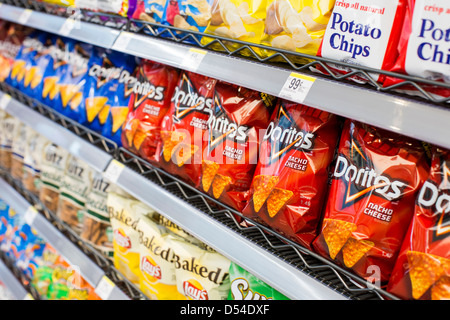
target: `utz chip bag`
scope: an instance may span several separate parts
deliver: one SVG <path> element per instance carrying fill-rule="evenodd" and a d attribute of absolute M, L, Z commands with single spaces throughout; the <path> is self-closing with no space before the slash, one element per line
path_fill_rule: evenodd
<path fill-rule="evenodd" d="M 264 131 L 268 126 L 272 110 L 273 98 L 239 86 L 219 81 L 215 84 L 214 95 L 214 101 L 211 114 L 208 121 L 208 129 L 206 133 L 206 144 L 203 155 L 201 185 L 200 189 L 226 204 L 240 211 L 244 208 L 252 180 L 254 171 L 258 161 L 259 147 Z"/>
<path fill-rule="evenodd" d="M 450 195 L 449 191 L 450 173 L 450 151 L 441 148 L 433 147 L 432 162 L 429 176 L 418 193 L 415 204 L 415 209 L 411 224 L 406 235 L 390 279 L 387 290 L 403 299 L 440 300 L 450 300 L 450 276 L 449 227 Z"/>
<path fill-rule="evenodd" d="M 284 100 L 279 100 L 261 143 L 259 161 L 256 167 L 251 187 L 249 200 L 243 212 L 244 215 L 264 223 L 283 235 L 309 248 L 316 235 L 326 194 L 329 169 L 335 154 L 335 149 L 339 138 L 340 128 L 338 119 L 335 115 L 316 109 Z"/>
<path fill-rule="evenodd" d="M 209 300 L 226 300 L 230 289 L 230 279 L 229 275 L 230 261 L 226 257 L 211 249 L 206 249 L 187 242 L 181 238 L 178 237 L 169 239 L 172 249 L 176 252 L 173 261 L 175 269 L 177 288 L 178 292 L 188 300 L 204 301 Z"/>
<path fill-rule="evenodd" d="M 2 110 L 1 115 L 2 120 L 0 124 L 1 128 L 0 129 L 2 134 L 0 140 L 1 138 L 0 153 L 0 166 L 7 170 L 11 170 L 12 154 L 12 148 L 15 136 L 17 129 L 21 122 L 17 118 L 13 117 Z"/>
<path fill-rule="evenodd" d="M 158 224 L 154 221 L 147 217 L 142 217 L 139 223 L 139 230 L 141 231 L 140 246 L 140 266 L 141 276 L 140 287 L 142 292 L 149 298 L 153 300 L 185 300 L 184 296 L 178 293 L 175 272 L 175 268 L 173 262 L 175 255 L 174 251 L 169 242 L 167 237 L 173 237 L 168 230 Z"/>
<path fill-rule="evenodd" d="M 147 60 L 142 60 L 134 75 L 136 79 L 130 95 L 129 104 L 128 115 L 122 130 L 122 145 L 126 148 L 148 160 L 154 160 L 156 149 L 161 139 L 160 133 L 162 118 L 165 116 L 169 109 L 171 101 L 179 76 L 177 69 Z"/>
<path fill-rule="evenodd" d="M 78 102 L 83 93 L 83 86 L 86 81 L 85 76 L 88 71 L 88 64 L 93 51 L 93 46 L 89 44 L 70 40 L 72 41 L 68 41 L 68 50 L 67 69 L 65 73 L 62 77 L 59 83 L 60 86 L 59 93 L 54 104 L 54 109 L 67 117 L 74 119 L 78 119 L 78 112 L 77 107 L 79 106 Z"/>
<path fill-rule="evenodd" d="M 171 101 L 170 109 L 164 117 L 161 123 L 161 140 L 158 146 L 156 154 L 156 160 L 158 164 L 168 172 L 172 174 L 180 177 L 185 181 L 195 186 L 199 185 L 201 177 L 202 165 L 202 151 L 205 145 L 203 140 L 204 134 L 208 128 L 208 121 L 213 103 L 214 86 L 218 80 L 194 73 L 183 71 L 179 79 L 173 95 Z"/>
<path fill-rule="evenodd" d="M 449 26 L 448 21 L 450 14 L 450 8 L 447 1 L 443 0 L 435 1 L 433 3 L 423 0 L 407 0 L 407 8 L 406 15 L 401 33 L 401 37 L 397 48 L 399 55 L 391 70 L 392 71 L 448 84 L 450 83 L 450 49 L 448 32 Z M 420 84 L 423 88 L 433 96 L 437 98 L 445 98 L 450 97 L 450 89 L 431 85 Z M 398 87 L 402 92 L 414 95 L 422 95 L 416 88 L 410 85 Z M 383 85 L 387 86 L 394 85 L 403 82 L 404 80 L 392 77 L 388 77 Z"/>
<path fill-rule="evenodd" d="M 400 249 L 404 237 L 413 216 L 415 197 L 426 178 L 429 166 L 421 143 L 403 136 L 354 121 L 347 120 L 344 127 L 333 174 L 330 190 L 324 213 L 324 217 L 320 233 L 313 245 L 317 253 L 351 270 L 363 278 L 375 280 L 381 284 L 387 283 Z"/>
<path fill-rule="evenodd" d="M 47 144 L 51 143 L 48 139 L 41 135 L 30 127 L 28 129 L 28 142 L 25 148 L 25 153 L 23 161 L 23 170 L 22 183 L 25 188 L 26 189 L 38 197 L 39 193 L 41 184 L 41 171 L 42 155 L 42 151 Z"/>
<path fill-rule="evenodd" d="M 261 39 L 261 44 L 277 48 L 310 55 L 315 56 L 323 39 L 335 2 L 335 0 L 322 0 L 318 1 L 310 0 L 268 0 L 266 6 L 266 17 L 264 23 L 264 32 Z M 270 55 L 276 53 L 265 48 L 263 51 L 265 55 Z M 300 61 L 305 61 L 307 60 L 295 57 Z"/>
<path fill-rule="evenodd" d="M 246 270 L 235 263 L 232 262 L 230 266 L 230 290 L 228 300 L 243 300 L 247 301 L 258 300 L 288 300 L 290 299 L 258 278 Z"/>
<path fill-rule="evenodd" d="M 63 221 L 73 230 L 79 235 L 81 233 L 83 226 L 83 214 L 88 195 L 91 193 L 93 173 L 89 165 L 84 161 L 70 154 L 69 153 L 64 175 L 59 190 L 59 201 L 57 215 Z"/>
<path fill-rule="evenodd" d="M 129 96 L 135 79 L 132 75 L 136 66 L 136 62 L 135 58 L 124 54 L 106 49 L 95 47 L 93 55 L 89 63 L 90 68 L 85 80 L 83 94 L 74 98 L 73 104 L 81 104 L 79 108 L 79 122 L 87 126 L 120 145 L 121 141 L 122 127 L 127 117 L 128 113 Z M 75 105 L 70 107 L 76 109 Z"/>
<path fill-rule="evenodd" d="M 83 214 L 81 238 L 85 240 L 89 243 L 106 257 L 112 259 L 114 254 L 113 245 L 113 233 L 107 203 L 108 193 L 115 187 L 103 175 L 102 173 L 93 171 L 92 186 L 86 198 L 85 207 Z"/>
<path fill-rule="evenodd" d="M 13 139 L 11 149 L 11 176 L 17 180 L 21 180 L 23 176 L 23 162 L 25 153 L 25 149 L 28 142 L 27 137 L 28 139 L 27 130 L 27 126 L 23 123 L 20 120 L 16 119 L 16 123 L 14 127 L 14 130 L 12 134 Z"/>
<path fill-rule="evenodd" d="M 58 210 L 59 200 L 61 185 L 62 185 L 69 156 L 69 152 L 62 148 L 52 143 L 48 143 L 41 152 L 42 152 L 41 172 L 41 178 L 42 184 L 39 193 L 39 198 L 46 208 L 56 214 Z"/>
<path fill-rule="evenodd" d="M 107 204 L 113 231 L 114 265 L 128 280 L 139 286 L 141 276 L 141 272 L 139 268 L 140 264 L 139 242 L 142 231 L 138 228 L 139 223 L 143 216 L 150 216 L 155 212 L 142 203 L 125 195 L 114 192 L 109 192 L 107 200 Z"/>
<path fill-rule="evenodd" d="M 211 6 L 211 17 L 207 28 L 203 31 L 206 35 L 209 34 L 232 39 L 252 43 L 259 44 L 264 31 L 264 22 L 266 18 L 266 0 L 214 0 Z M 206 45 L 215 39 L 204 36 L 201 41 L 203 45 Z M 236 50 L 243 45 L 235 43 L 226 44 Z M 216 50 L 223 50 L 222 46 L 215 44 L 208 46 Z M 253 48 L 255 52 L 259 53 L 259 48 Z M 244 55 L 247 52 L 241 51 Z"/>
<path fill-rule="evenodd" d="M 399 41 L 406 8 L 406 0 L 350 0 L 348 1 L 337 1 L 328 24 L 318 56 L 333 59 L 344 63 L 388 71 L 393 67 L 398 55 L 397 46 Z M 326 65 L 336 74 L 347 74 L 355 70 L 351 68 L 330 63 Z M 369 81 L 364 75 L 358 74 L 348 78 L 361 84 Z M 369 74 L 376 81 L 383 82 L 385 76 L 378 74 Z M 326 72 L 322 67 L 318 66 L 319 71 Z"/>

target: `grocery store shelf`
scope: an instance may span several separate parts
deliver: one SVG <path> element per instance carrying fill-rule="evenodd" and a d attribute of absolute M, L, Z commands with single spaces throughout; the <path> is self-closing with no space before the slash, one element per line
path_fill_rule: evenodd
<path fill-rule="evenodd" d="M 30 299 L 31 296 L 21 283 L 14 275 L 0 258 L 0 281 L 4 283 L 11 293 L 16 300 L 23 300 Z"/>
<path fill-rule="evenodd" d="M 0 19 L 21 24 L 40 30 L 56 34 L 92 44 L 100 47 L 111 48 L 120 31 L 112 28 L 78 20 L 79 19 L 71 20 L 64 17 L 56 16 L 41 12 L 0 3 Z"/>
<path fill-rule="evenodd" d="M 78 135 L 62 127 L 50 119 L 40 114 L 36 111 L 30 108 L 23 103 L 13 98 L 3 100 L 3 101 L 7 101 L 3 107 L 6 112 L 22 121 L 22 122 L 31 127 L 51 141 L 67 150 L 90 165 L 90 166 L 98 171 L 102 172 L 113 158 L 110 154 L 101 151 L 89 142 L 82 138 Z M 0 101 L 2 101 L 4 95 L 4 92 L 0 91 Z M 95 157 L 91 156 L 95 154 Z"/>
<path fill-rule="evenodd" d="M 46 219 L 43 215 L 39 214 L 29 202 L 4 180 L 0 178 L 0 190 L 2 190 L 2 199 L 8 203 L 17 212 L 23 214 L 26 222 L 35 229 L 42 238 L 49 243 L 66 259 L 68 263 L 79 268 L 80 273 L 87 282 L 95 288 L 97 288 L 99 284 L 104 282 L 105 272 L 101 269 Z M 106 298 L 112 300 L 128 300 L 129 298 L 115 285 Z"/>

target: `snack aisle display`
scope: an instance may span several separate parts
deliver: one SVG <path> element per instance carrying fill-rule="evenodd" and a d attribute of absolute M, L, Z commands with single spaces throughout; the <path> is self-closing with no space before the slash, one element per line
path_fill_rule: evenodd
<path fill-rule="evenodd" d="M 69 234 L 105 261 L 105 267 L 142 299 L 162 300 L 293 299 L 393 299 L 438 300 L 448 298 L 449 260 L 446 188 L 448 178 L 446 161 L 447 129 L 449 91 L 445 36 L 447 4 L 428 5 L 425 1 L 230 1 L 152 2 L 110 0 L 110 6 L 94 8 L 80 0 L 67 8 L 34 1 L 19 1 L 0 5 L 0 18 L 5 19 L 1 55 L 8 72 L 1 85 L 1 135 L 0 156 L 3 177 L 38 204 L 38 211 L 59 221 Z M 40 287 L 48 285 L 47 261 L 40 261 L 43 271 L 35 281 Z M 45 16 L 54 22 L 38 25 L 35 20 Z M 94 293 L 105 281 L 90 284 Z M 73 8 L 82 17 L 78 21 L 70 12 Z M 63 298 L 78 298 L 69 291 Z M 51 300 L 60 294 L 44 293 Z M 65 18 L 54 14 L 66 10 Z"/>

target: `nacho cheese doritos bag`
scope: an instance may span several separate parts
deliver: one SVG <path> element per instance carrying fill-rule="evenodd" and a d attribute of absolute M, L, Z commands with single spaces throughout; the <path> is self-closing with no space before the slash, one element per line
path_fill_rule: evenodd
<path fill-rule="evenodd" d="M 388 280 L 400 249 L 404 237 L 412 218 L 416 195 L 427 176 L 428 165 L 424 150 L 420 142 L 400 135 L 351 120 L 346 120 L 339 147 L 323 222 L 320 234 L 314 242 L 314 249 L 323 256 L 351 270 L 363 278 L 378 279 L 382 285 Z"/>
<path fill-rule="evenodd" d="M 261 44 L 277 48 L 315 56 L 321 43 L 334 6 L 335 0 L 323 0 L 319 1 L 307 0 L 267 0 L 266 11 L 266 16 L 264 26 L 264 32 L 261 40 Z M 263 51 L 265 55 L 270 55 L 271 51 L 265 48 Z M 295 57 L 295 60 L 301 62 L 307 60 Z"/>
<path fill-rule="evenodd" d="M 397 260 L 388 285 L 388 291 L 403 299 L 446 300 L 450 299 L 450 253 L 449 249 L 450 241 L 449 216 L 450 208 L 449 204 L 450 200 L 450 151 L 435 147 L 432 156 L 432 164 L 428 180 L 424 183 L 417 196 L 414 215 Z"/>
<path fill-rule="evenodd" d="M 164 117 L 161 123 L 161 140 L 158 146 L 156 154 L 156 160 L 159 165 L 168 172 L 172 174 L 180 177 L 185 181 L 195 186 L 199 185 L 201 177 L 202 163 L 202 152 L 205 145 L 204 138 L 204 134 L 208 127 L 207 125 L 213 103 L 213 99 L 214 87 L 217 80 L 205 76 L 190 72 L 183 71 L 181 74 L 171 100 L 170 109 Z"/>
<path fill-rule="evenodd" d="M 148 160 L 153 160 L 160 138 L 161 121 L 168 111 L 175 87 L 179 78 L 178 70 L 172 67 L 147 60 L 142 60 L 134 75 L 136 79 L 130 95 L 128 115 L 122 130 L 122 145 L 129 150 L 139 155 Z"/>
<path fill-rule="evenodd" d="M 331 59 L 350 64 L 382 70 L 389 70 L 394 64 L 398 55 L 397 47 L 400 36 L 406 8 L 406 0 L 350 0 L 348 1 L 337 1 L 328 24 L 318 56 Z M 327 63 L 327 67 L 337 74 L 346 74 L 352 72 L 353 68 Z M 369 80 L 361 73 L 350 77 L 355 82 L 365 83 Z M 369 74 L 373 79 L 380 82 L 384 81 L 384 76 L 377 74 Z M 317 66 L 323 72 L 327 73 L 321 66 Z"/>
<path fill-rule="evenodd" d="M 450 83 L 450 62 L 449 25 L 448 21 L 450 13 L 450 9 L 446 0 L 439 0 L 432 3 L 425 0 L 407 0 L 407 9 L 403 27 L 401 30 L 401 38 L 398 47 L 399 55 L 397 60 L 391 71 L 402 73 L 435 81 L 442 82 L 446 84 Z M 437 98 L 450 97 L 450 89 L 430 85 L 420 84 L 425 90 Z M 408 85 L 399 87 L 402 92 L 415 95 L 421 95 L 417 88 Z M 397 78 L 388 77 L 383 85 L 387 86 L 394 85 L 405 81 Z"/>
<path fill-rule="evenodd" d="M 247 201 L 247 197 L 255 168 L 258 161 L 259 145 L 264 131 L 268 126 L 272 109 L 273 98 L 263 95 L 258 92 L 224 82 L 218 81 L 215 86 L 214 93 L 214 101 L 212 111 L 208 121 L 208 129 L 206 133 L 206 145 L 203 152 L 202 175 L 200 190 L 210 194 L 215 198 L 241 212 Z"/>
<path fill-rule="evenodd" d="M 250 191 L 250 199 L 243 212 L 247 216 L 263 222 L 278 232 L 308 248 L 316 235 L 326 193 L 329 168 L 334 156 L 340 129 L 338 120 L 336 116 L 323 111 L 283 100 L 279 100 L 260 147 L 260 158 L 255 171 Z"/>

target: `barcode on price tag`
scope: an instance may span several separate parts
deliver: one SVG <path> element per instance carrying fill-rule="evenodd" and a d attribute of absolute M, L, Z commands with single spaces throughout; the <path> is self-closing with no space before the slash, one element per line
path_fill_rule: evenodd
<path fill-rule="evenodd" d="M 194 72 L 197 71 L 197 70 L 207 53 L 207 51 L 195 48 L 191 48 L 183 59 L 180 66 L 183 69 Z"/>
<path fill-rule="evenodd" d="M 32 226 L 33 223 L 38 213 L 38 211 L 32 206 L 30 206 L 27 210 L 24 216 L 24 222 L 30 226 Z"/>
<path fill-rule="evenodd" d="M 125 166 L 121 163 L 116 160 L 112 160 L 108 167 L 107 168 L 104 173 L 104 177 L 113 183 L 116 183 Z"/>
<path fill-rule="evenodd" d="M 291 73 L 287 79 L 280 92 L 278 97 L 288 100 L 299 103 L 303 103 L 310 90 L 314 83 L 316 79 L 313 77 L 303 75 L 296 73 Z"/>
<path fill-rule="evenodd" d="M 95 293 L 103 300 L 108 300 L 112 292 L 115 287 L 115 284 L 107 277 L 105 276 L 104 275 L 95 289 Z"/>
<path fill-rule="evenodd" d="M 61 27 L 59 31 L 59 34 L 63 36 L 68 36 L 70 33 L 74 28 L 77 21 L 74 20 L 70 18 L 67 18 Z"/>
<path fill-rule="evenodd" d="M 20 15 L 17 20 L 19 24 L 26 24 L 28 21 L 30 17 L 33 12 L 31 9 L 25 9 Z"/>
<path fill-rule="evenodd" d="M 0 108 L 1 110 L 5 110 L 11 100 L 11 96 L 7 94 L 3 94 L 3 95 L 0 100 Z"/>

